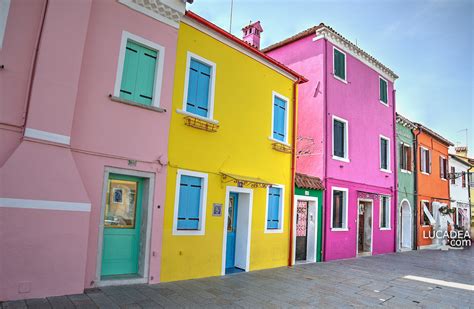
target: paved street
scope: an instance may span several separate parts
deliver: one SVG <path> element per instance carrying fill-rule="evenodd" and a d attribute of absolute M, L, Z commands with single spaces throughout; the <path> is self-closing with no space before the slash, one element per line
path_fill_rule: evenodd
<path fill-rule="evenodd" d="M 409 307 L 438 308 L 474 308 L 474 249 L 467 250 L 433 251 L 418 251 L 324 263 L 300 265 L 291 268 L 285 267 L 275 269 L 236 274 L 227 276 L 152 285 L 140 285 L 121 287 L 112 287 L 90 290 L 85 294 L 3 303 L 2 308 L 159 308 L 214 308 L 227 307 L 242 308 L 319 307 L 323 308 L 380 307 L 405 308 Z M 409 275 L 429 279 L 443 280 L 441 282 L 427 283 L 405 278 Z M 459 283 L 459 287 L 448 287 L 454 283 Z"/>

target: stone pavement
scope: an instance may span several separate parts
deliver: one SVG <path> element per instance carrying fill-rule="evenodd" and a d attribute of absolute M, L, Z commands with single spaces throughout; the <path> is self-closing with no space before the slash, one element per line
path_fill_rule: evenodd
<path fill-rule="evenodd" d="M 0 308 L 185 308 L 278 308 L 301 307 L 340 308 L 363 307 L 416 308 L 474 308 L 474 248 L 465 250 L 435 251 L 417 251 L 322 263 L 300 265 L 217 277 L 151 285 L 141 285 L 112 287 L 90 290 L 83 294 L 2 303 Z M 407 275 L 429 278 L 470 285 L 471 290 L 457 288 L 405 279 Z"/>

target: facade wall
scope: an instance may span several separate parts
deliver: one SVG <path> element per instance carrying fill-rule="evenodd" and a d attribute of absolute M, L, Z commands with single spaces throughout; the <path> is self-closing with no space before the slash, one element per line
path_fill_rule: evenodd
<path fill-rule="evenodd" d="M 1 74 L 1 86 L 8 86 L 7 101 L 1 103 L 0 143 L 8 141 L 0 154 L 0 235 L 7 235 L 0 238 L 0 300 L 8 300 L 80 293 L 86 288 L 97 286 L 101 278 L 97 271 L 97 258 L 101 249 L 99 238 L 103 225 L 100 218 L 103 201 L 105 171 L 109 168 L 118 168 L 128 173 L 146 172 L 153 176 L 155 186 L 148 189 L 153 205 L 164 205 L 168 131 L 170 114 L 162 111 L 171 109 L 171 103 L 178 29 L 138 12 L 118 2 L 92 1 L 69 2 L 50 0 L 46 10 L 43 1 L 32 2 L 19 0 L 11 2 L 3 48 L 0 52 L 1 59 L 7 70 Z M 159 110 L 145 109 L 132 104 L 124 104 L 113 101 L 108 96 L 114 92 L 123 30 L 164 47 L 164 67 Z M 149 273 L 144 274 L 144 280 L 151 283 L 160 282 L 162 207 L 152 208 Z M 32 71 L 34 47 L 38 39 L 43 10 L 45 15 L 32 83 L 26 124 L 22 124 L 28 96 L 28 76 Z"/>
<path fill-rule="evenodd" d="M 415 181 L 414 158 L 414 135 L 411 129 L 408 128 L 397 122 L 396 128 L 397 142 L 396 154 L 397 152 L 398 188 L 398 222 L 401 223 L 401 208 L 402 202 L 406 201 L 409 203 L 411 211 L 412 221 L 414 217 L 415 207 Z M 401 169 L 400 160 L 400 154 L 401 156 L 400 148 L 403 143 L 411 147 L 411 171 L 406 171 Z M 400 248 L 401 225 L 397 224 L 398 234 L 398 248 Z M 413 220 L 413 229 L 415 228 Z"/>
<path fill-rule="evenodd" d="M 454 208 L 460 207 L 461 208 L 467 208 L 467 214 L 468 218 L 461 220 L 465 220 L 470 223 L 470 207 L 469 190 L 469 186 L 468 173 L 470 166 L 457 160 L 450 156 L 449 159 L 449 172 L 454 166 L 455 170 L 455 173 L 464 173 L 464 176 L 459 177 L 454 180 L 454 184 L 451 179 L 449 181 L 450 191 L 451 207 Z M 464 181 L 465 186 L 463 187 L 462 177 L 466 178 Z M 462 226 L 460 223 L 455 221 L 458 226 Z M 464 227 L 466 227 L 471 224 L 467 223 Z M 456 214 L 452 214 L 452 217 L 457 216 Z"/>
<path fill-rule="evenodd" d="M 317 211 L 318 215 L 317 222 L 317 236 L 316 257 L 316 261 L 321 263 L 322 259 L 322 254 L 323 246 L 322 242 L 323 222 L 323 213 L 324 209 L 323 198 L 324 191 L 318 190 L 308 189 L 304 189 L 295 187 L 295 195 L 306 196 L 316 197 L 318 200 L 318 207 Z"/>
<path fill-rule="evenodd" d="M 265 223 L 267 189 L 244 187 L 253 191 L 253 202 L 251 218 L 249 265 L 250 270 L 262 269 L 287 265 L 289 257 L 289 240 L 291 189 L 291 155 L 272 149 L 271 133 L 272 113 L 272 92 L 275 91 L 288 98 L 290 103 L 288 132 L 291 142 L 292 130 L 292 104 L 293 82 L 289 79 L 249 57 L 185 23 L 181 23 L 179 33 L 172 113 L 171 118 L 169 150 L 169 162 L 163 232 L 163 245 L 161 281 L 169 281 L 221 275 L 223 267 L 223 244 L 225 216 L 224 211 L 227 187 L 237 184 L 222 179 L 221 172 L 262 179 L 274 184 L 284 185 L 283 214 L 283 231 L 279 233 L 264 233 Z M 220 123 L 217 132 L 209 132 L 186 126 L 182 114 L 175 111 L 183 108 L 184 83 L 186 68 L 187 51 L 216 63 L 214 111 L 214 119 Z M 187 170 L 208 174 L 207 201 L 205 205 L 205 230 L 203 235 L 174 235 L 173 229 L 178 170 Z M 223 204 L 222 216 L 212 216 L 213 203 Z"/>
<path fill-rule="evenodd" d="M 310 137 L 314 142 L 311 153 L 298 156 L 297 163 L 297 171 L 306 174 L 323 178 L 326 182 L 325 201 L 331 201 L 331 186 L 336 184 L 350 190 L 349 199 L 349 230 L 333 232 L 330 228 L 331 202 L 325 202 L 325 260 L 354 257 L 355 253 L 356 237 L 357 197 L 364 189 L 376 194 L 386 194 L 391 196 L 391 220 L 395 220 L 394 213 L 397 198 L 395 184 L 395 108 L 393 83 L 388 80 L 388 107 L 379 101 L 379 75 L 376 71 L 349 54 L 346 54 L 347 84 L 333 77 L 333 45 L 324 39 L 313 41 L 312 35 L 271 51 L 267 54 L 296 70 L 309 79 L 307 84 L 302 85 L 299 95 L 298 126 L 298 137 Z M 332 119 L 333 115 L 348 120 L 348 143 L 349 163 L 332 159 Z M 390 230 L 374 229 L 373 254 L 393 252 L 395 244 L 395 226 L 393 221 Z M 379 143 L 380 134 L 390 139 L 390 173 L 380 171 L 380 152 Z M 378 214 L 379 202 L 374 200 L 374 216 Z"/>
<path fill-rule="evenodd" d="M 432 245 L 431 239 L 425 238 L 432 229 L 432 226 L 425 226 L 420 223 L 423 217 L 423 209 L 420 203 L 425 200 L 431 203 L 436 201 L 442 203 L 449 204 L 449 180 L 441 179 L 440 174 L 440 156 L 448 157 L 448 146 L 445 144 L 439 141 L 424 131 L 415 130 L 415 135 L 417 135 L 418 146 L 417 153 L 417 164 L 418 170 L 417 174 L 418 212 L 420 215 L 417 220 L 418 230 L 417 242 L 418 246 Z M 420 154 L 420 150 L 422 146 L 432 151 L 431 174 L 421 173 Z"/>

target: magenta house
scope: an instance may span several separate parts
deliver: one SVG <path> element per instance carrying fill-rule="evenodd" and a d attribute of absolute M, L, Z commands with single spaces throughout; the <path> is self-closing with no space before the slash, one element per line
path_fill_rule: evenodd
<path fill-rule="evenodd" d="M 363 255 L 381 254 L 395 251 L 396 219 L 395 210 L 396 200 L 395 135 L 395 94 L 394 85 L 397 75 L 374 58 L 326 25 L 320 24 L 263 50 L 267 54 L 307 77 L 309 82 L 301 86 L 299 91 L 298 134 L 299 147 L 297 157 L 297 172 L 319 177 L 325 181 L 324 201 L 323 254 L 324 260 L 342 259 Z"/>
<path fill-rule="evenodd" d="M 166 174 L 168 135 L 178 29 L 180 20 L 185 10 L 185 0 L 120 0 L 114 1 L 0 0 L 0 292 L 0 301 L 80 293 L 86 288 L 116 284 L 159 282 L 160 277 L 161 235 Z"/>

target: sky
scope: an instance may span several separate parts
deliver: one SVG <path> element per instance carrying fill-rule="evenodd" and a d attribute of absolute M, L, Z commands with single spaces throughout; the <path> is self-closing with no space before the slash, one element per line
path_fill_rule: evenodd
<path fill-rule="evenodd" d="M 395 82 L 397 111 L 412 121 L 424 124 L 451 141 L 456 145 L 466 145 L 466 128 L 468 131 L 469 155 L 474 156 L 474 53 L 473 49 L 474 33 L 474 0 L 380 0 L 376 1 L 348 0 L 321 1 L 317 0 L 233 0 L 232 34 L 242 38 L 241 28 L 251 21 L 260 21 L 263 28 L 261 47 L 265 47 L 322 22 L 331 27 L 394 71 L 400 78 Z M 187 8 L 229 31 L 231 0 L 195 0 Z"/>

